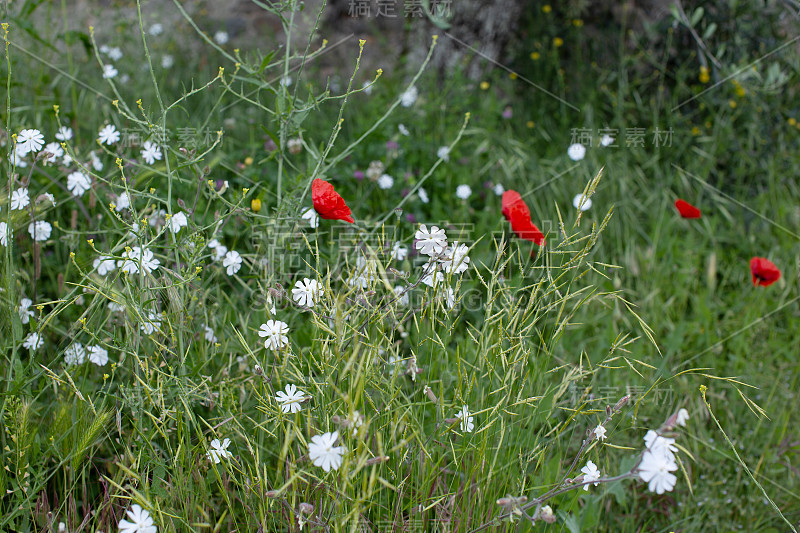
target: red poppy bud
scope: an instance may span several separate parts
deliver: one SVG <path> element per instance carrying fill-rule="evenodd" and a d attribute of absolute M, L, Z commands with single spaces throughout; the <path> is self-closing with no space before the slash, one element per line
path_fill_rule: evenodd
<path fill-rule="evenodd" d="M 696 207 L 681 199 L 675 201 L 675 206 L 679 212 L 682 218 L 692 219 L 701 218 L 701 211 Z"/>
<path fill-rule="evenodd" d="M 346 204 L 344 200 L 334 189 L 333 185 L 321 179 L 315 179 L 312 183 L 312 200 L 314 209 L 321 218 L 331 220 L 342 220 L 350 223 L 354 223 L 350 208 Z"/>
<path fill-rule="evenodd" d="M 781 273 L 777 266 L 768 259 L 759 257 L 753 257 L 750 262 L 750 267 L 754 286 L 758 285 L 763 286 L 769 286 L 780 278 Z"/>

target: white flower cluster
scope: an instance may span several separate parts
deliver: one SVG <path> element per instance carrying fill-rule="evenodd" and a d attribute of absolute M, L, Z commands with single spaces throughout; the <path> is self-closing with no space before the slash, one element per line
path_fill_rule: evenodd
<path fill-rule="evenodd" d="M 672 473 L 678 469 L 676 454 L 678 450 L 674 438 L 666 437 L 653 430 L 649 430 L 644 438 L 646 449 L 642 454 L 639 462 L 632 472 L 636 474 L 641 480 L 647 483 L 650 491 L 660 495 L 673 490 L 678 478 Z M 598 485 L 601 477 L 600 470 L 590 459 L 581 470 L 583 487 L 587 492 L 590 484 Z M 667 422 L 668 427 L 674 424 L 685 426 L 689 416 L 688 410 L 682 408 Z M 606 429 L 603 425 L 599 425 L 593 430 L 594 438 L 601 441 L 606 439 Z"/>
<path fill-rule="evenodd" d="M 662 436 L 650 429 L 644 438 L 647 447 L 637 468 L 639 477 L 647 483 L 650 491 L 660 495 L 667 491 L 673 491 L 678 478 L 672 472 L 678 469 L 675 454 L 678 450 L 674 444 L 675 439 Z"/>
<path fill-rule="evenodd" d="M 427 226 L 423 224 L 415 234 L 415 248 L 421 254 L 430 256 L 430 260 L 422 267 L 427 273 L 421 282 L 433 289 L 445 280 L 445 275 L 458 275 L 468 270 L 470 261 L 468 255 L 469 249 L 467 245 L 456 241 L 449 245 L 446 237 L 445 230 L 433 225 L 429 230 Z M 454 290 L 448 286 L 445 292 L 445 299 L 449 308 L 454 307 L 456 299 Z"/>

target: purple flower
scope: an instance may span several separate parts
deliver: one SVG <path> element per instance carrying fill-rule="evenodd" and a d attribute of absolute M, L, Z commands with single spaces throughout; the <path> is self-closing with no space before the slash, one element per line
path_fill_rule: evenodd
<path fill-rule="evenodd" d="M 390 140 L 386 142 L 386 146 L 387 150 L 397 150 L 399 147 L 399 145 L 396 141 Z"/>
<path fill-rule="evenodd" d="M 408 195 L 410 191 L 411 190 L 407 188 L 403 188 L 401 192 L 401 196 L 404 197 Z"/>
<path fill-rule="evenodd" d="M 272 138 L 268 138 L 264 143 L 264 150 L 267 152 L 272 152 L 278 149 L 278 147 L 274 141 L 273 142 Z"/>
<path fill-rule="evenodd" d="M 511 106 L 506 106 L 506 107 L 502 113 L 502 117 L 505 119 L 509 119 L 512 118 L 513 114 Z"/>
<path fill-rule="evenodd" d="M 406 213 L 406 220 L 411 223 L 416 223 L 416 219 L 412 213 L 408 213 L 407 215 Z"/>
<path fill-rule="evenodd" d="M 354 173 L 354 177 L 358 180 L 360 181 L 364 179 L 365 177 L 365 175 L 363 171 L 359 170 L 355 170 Z"/>

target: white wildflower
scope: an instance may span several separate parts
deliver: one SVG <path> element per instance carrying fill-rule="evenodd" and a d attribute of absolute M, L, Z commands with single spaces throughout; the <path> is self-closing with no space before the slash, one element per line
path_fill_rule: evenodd
<path fill-rule="evenodd" d="M 22 210 L 30 204 L 30 200 L 29 193 L 27 188 L 22 187 L 13 191 L 11 196 L 11 200 L 9 206 L 9 210 Z"/>
<path fill-rule="evenodd" d="M 222 45 L 226 44 L 229 40 L 229 36 L 227 32 L 220 30 L 221 31 L 217 31 L 214 35 L 214 40 L 217 44 Z"/>
<path fill-rule="evenodd" d="M 598 425 L 594 430 L 594 434 L 597 439 L 603 441 L 606 437 L 606 428 L 602 425 Z"/>
<path fill-rule="evenodd" d="M 286 347 L 289 343 L 288 335 L 289 329 L 287 324 L 281 321 L 269 320 L 267 322 L 261 325 L 258 334 L 260 337 L 265 338 L 264 345 L 265 349 L 271 349 L 276 350 Z"/>
<path fill-rule="evenodd" d="M 162 160 L 162 154 L 161 150 L 159 146 L 149 141 L 145 141 L 143 145 L 143 150 L 140 151 L 140 154 L 147 164 L 152 165 L 154 164 L 156 160 Z"/>
<path fill-rule="evenodd" d="M 94 345 L 90 345 L 85 348 L 88 353 L 88 357 L 91 362 L 99 366 L 103 366 L 107 364 L 109 359 L 107 350 L 100 346 Z"/>
<path fill-rule="evenodd" d="M 320 285 L 318 281 L 314 279 L 305 278 L 301 281 L 297 281 L 294 288 L 292 290 L 293 299 L 299 305 L 313 308 L 320 295 Z"/>
<path fill-rule="evenodd" d="M 474 424 L 473 422 L 474 418 L 471 414 L 467 405 L 463 405 L 461 410 L 456 414 L 456 418 L 460 419 L 460 428 L 462 432 L 472 432 L 474 428 Z"/>
<path fill-rule="evenodd" d="M 402 93 L 400 97 L 401 105 L 404 107 L 408 107 L 412 106 L 417 99 L 419 93 L 418 89 L 414 86 L 412 86 L 403 93 Z"/>
<path fill-rule="evenodd" d="M 112 145 L 120 140 L 120 133 L 113 124 L 108 124 L 99 131 L 98 135 L 98 139 L 101 144 Z"/>
<path fill-rule="evenodd" d="M 455 275 L 455 274 L 459 274 L 467 270 L 469 266 L 470 259 L 467 255 L 469 251 L 468 245 L 462 244 L 455 240 L 452 246 L 448 247 L 444 254 L 444 257 L 440 258 L 439 261 L 444 272 Z"/>
<path fill-rule="evenodd" d="M 134 504 L 126 513 L 130 521 L 124 519 L 119 522 L 120 533 L 157 533 L 157 528 L 154 524 L 154 521 L 149 512 L 143 509 L 138 504 Z"/>
<path fill-rule="evenodd" d="M 13 234 L 10 230 L 6 222 L 0 222 L 0 245 L 4 246 L 8 246 L 8 238 L 11 237 L 13 238 Z"/>
<path fill-rule="evenodd" d="M 338 470 L 342 463 L 342 457 L 346 450 L 345 446 L 334 446 L 335 443 L 339 436 L 337 430 L 336 432 L 313 436 L 309 444 L 309 457 L 315 466 L 321 466 L 325 472 L 329 472 L 331 469 Z"/>
<path fill-rule="evenodd" d="M 579 143 L 575 143 L 570 145 L 567 151 L 568 157 L 574 161 L 579 161 L 585 158 L 586 151 L 586 147 Z"/>
<path fill-rule="evenodd" d="M 172 233 L 176 234 L 180 232 L 182 228 L 188 226 L 188 220 L 184 212 L 181 211 L 172 215 L 167 222 L 169 228 Z"/>
<path fill-rule="evenodd" d="M 467 200 L 471 196 L 472 192 L 471 187 L 465 184 L 460 184 L 456 189 L 456 197 L 462 200 Z"/>
<path fill-rule="evenodd" d="M 211 446 L 207 453 L 207 457 L 216 464 L 219 464 L 221 460 L 233 456 L 227 449 L 231 442 L 229 438 L 225 438 L 221 443 L 219 439 L 214 438 L 211 442 Z"/>
<path fill-rule="evenodd" d="M 20 317 L 22 324 L 29 324 L 30 318 L 34 316 L 34 311 L 30 308 L 34 302 L 28 298 L 21 298 L 19 307 L 18 308 L 18 313 Z"/>
<path fill-rule="evenodd" d="M 235 274 L 240 270 L 243 260 L 240 254 L 236 251 L 230 251 L 226 253 L 222 263 L 225 268 L 228 275 L 231 276 Z"/>
<path fill-rule="evenodd" d="M 402 261 L 406 259 L 408 255 L 408 249 L 405 245 L 401 245 L 399 242 L 395 242 L 392 249 L 391 256 L 393 260 Z"/>
<path fill-rule="evenodd" d="M 37 153 L 44 146 L 44 137 L 40 131 L 36 129 L 24 129 L 17 135 L 15 152 L 20 156 L 24 156 L 31 152 Z"/>
<path fill-rule="evenodd" d="M 667 491 L 673 491 L 678 478 L 671 473 L 679 468 L 674 459 L 664 454 L 648 450 L 643 453 L 641 461 L 637 468 L 639 476 L 642 480 L 648 483 L 648 488 L 650 491 L 660 495 Z"/>
<path fill-rule="evenodd" d="M 44 344 L 44 340 L 41 337 L 39 333 L 33 332 L 27 336 L 22 346 L 32 352 L 37 350 Z"/>
<path fill-rule="evenodd" d="M 66 364 L 71 365 L 80 365 L 85 361 L 86 357 L 86 353 L 82 343 L 76 342 L 70 345 L 64 352 L 64 360 Z"/>
<path fill-rule="evenodd" d="M 103 64 L 103 72 L 102 77 L 105 79 L 112 79 L 118 75 L 118 70 L 111 64 Z"/>
<path fill-rule="evenodd" d="M 591 198 L 584 196 L 582 192 L 574 197 L 573 202 L 573 206 L 577 209 L 582 210 L 580 211 L 585 211 L 591 208 L 592 204 Z"/>
<path fill-rule="evenodd" d="M 287 384 L 285 388 L 285 392 L 281 391 L 277 392 L 275 397 L 283 413 L 295 413 L 301 411 L 302 407 L 301 403 L 305 397 L 305 392 L 298 389 L 296 385 L 292 384 Z"/>
<path fill-rule="evenodd" d="M 583 486 L 585 491 L 589 490 L 589 483 L 594 482 L 600 479 L 600 472 L 596 465 L 590 460 L 585 464 L 587 465 L 580 470 L 584 474 L 583 478 L 583 482 L 588 484 Z M 595 487 L 600 483 L 594 483 Z"/>
<path fill-rule="evenodd" d="M 394 181 L 393 177 L 387 174 L 383 174 L 378 178 L 377 183 L 380 188 L 384 190 L 390 189 L 394 185 Z"/>
<path fill-rule="evenodd" d="M 35 241 L 40 242 L 45 241 L 49 238 L 51 234 L 52 228 L 51 224 L 45 221 L 36 221 L 28 225 L 28 231 L 31 236 Z"/>
<path fill-rule="evenodd" d="M 309 225 L 312 229 L 317 228 L 319 219 L 317 212 L 312 208 L 314 207 L 309 207 L 302 212 L 301 218 L 308 221 Z"/>
<path fill-rule="evenodd" d="M 447 238 L 444 230 L 436 226 L 432 226 L 429 232 L 426 225 L 422 224 L 419 229 L 415 234 L 416 243 L 415 247 L 421 254 L 431 256 L 439 254 L 443 252 L 447 245 Z"/>
<path fill-rule="evenodd" d="M 81 171 L 75 171 L 68 175 L 67 182 L 67 189 L 76 197 L 82 197 L 91 187 L 91 180 L 88 175 Z"/>
<path fill-rule="evenodd" d="M 99 275 L 104 276 L 116 269 L 116 263 L 114 259 L 106 255 L 102 255 L 93 261 L 93 267 Z"/>

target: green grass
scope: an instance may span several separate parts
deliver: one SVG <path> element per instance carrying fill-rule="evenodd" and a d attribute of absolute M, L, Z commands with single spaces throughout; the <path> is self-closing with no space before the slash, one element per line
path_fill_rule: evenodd
<path fill-rule="evenodd" d="M 5 154 L 0 218 L 15 229 L 2 253 L 2 450 L 0 531 L 57 530 L 57 524 L 112 532 L 133 502 L 150 511 L 160 531 L 296 531 L 299 514 L 311 530 L 472 531 L 500 516 L 503 497 L 541 498 L 592 459 L 605 478 L 623 474 L 636 465 L 647 429 L 657 429 L 681 407 L 692 416 L 676 437 L 681 449 L 676 490 L 659 496 L 632 478 L 560 493 L 548 500 L 557 521 L 488 526 L 488 530 L 619 531 L 783 531 L 799 521 L 796 390 L 798 212 L 796 99 L 797 59 L 787 51 L 758 64 L 763 73 L 774 63 L 788 78 L 780 92 L 750 73 L 714 87 L 698 81 L 700 58 L 688 51 L 686 28 L 657 27 L 630 39 L 626 27 L 606 28 L 606 47 L 559 9 L 527 21 L 512 67 L 519 79 L 497 69 L 481 85 L 455 72 L 441 81 L 423 70 L 415 83 L 421 96 L 410 108 L 397 103 L 408 82 L 397 73 L 380 75 L 370 95 L 355 91 L 377 75 L 357 68 L 360 47 L 352 41 L 352 63 L 338 70 L 342 88 L 325 95 L 325 81 L 311 65 L 286 88 L 277 81 L 305 50 L 254 51 L 235 41 L 214 49 L 185 22 L 174 34 L 147 38 L 148 65 L 137 20 L 64 33 L 68 18 L 63 5 L 31 2 L 8 7 L 8 100 L 2 113 L 8 151 L 11 134 L 37 127 L 49 143 L 61 123 L 76 131 L 66 150 L 93 173 L 93 191 L 75 200 L 64 187 L 76 164 L 13 169 Z M 441 292 L 421 285 L 419 256 L 393 262 L 388 253 L 394 241 L 412 245 L 419 223 L 446 227 L 448 237 L 471 246 L 469 272 L 448 279 L 461 301 L 452 311 Z M 354 212 L 355 226 L 322 220 L 315 231 L 302 218 L 314 176 L 330 180 Z M 549 242 L 542 249 L 513 237 L 492 186 L 520 191 Z M 719 29 L 705 40 L 711 49 L 730 43 L 717 81 L 764 55 L 731 35 L 722 15 L 710 9 L 696 24 L 702 30 L 715 19 Z M 143 140 L 160 129 L 171 132 L 162 160 L 147 166 L 136 147 L 97 147 L 96 133 L 106 122 Z M 162 264 L 152 275 L 93 272 L 95 258 L 148 245 Z M 338 429 L 347 452 L 340 470 L 326 473 L 307 458 L 310 437 Z M 176 235 L 157 225 L 132 238 L 128 231 L 157 209 L 190 213 L 189 226 Z M 325 289 L 321 302 L 310 312 L 291 303 L 291 287 L 302 277 L 317 278 Z M 66 365 L 64 352 L 73 341 L 108 349 L 108 365 Z M 256 330 L 270 318 L 289 324 L 290 350 L 266 351 Z M 768 257 L 782 269 L 782 279 L 770 287 L 752 287 L 748 263 L 752 256 Z M 34 211 L 10 211 L 6 194 L 28 180 L 32 198 L 52 192 L 58 204 L 37 203 Z M 105 81 L 92 43 L 123 46 L 119 77 Z M 242 270 L 230 277 L 206 245 L 214 238 L 243 256 Z M 297 414 L 283 414 L 273 396 L 293 383 L 311 397 Z M 574 130 L 584 128 L 595 137 L 584 161 L 572 162 L 566 154 Z M 389 191 L 353 175 L 382 160 L 395 183 Z M 376 267 L 375 278 L 363 292 L 346 282 L 360 256 Z M 607 424 L 607 440 L 581 444 L 623 395 L 633 396 Z M 50 240 L 34 246 L 26 231 L 31 215 L 54 225 Z M 212 439 L 231 439 L 231 457 L 216 465 L 205 457 Z M 679 196 L 703 209 L 703 219 L 682 220 L 671 205 Z M 592 182 L 592 207 L 578 218 L 571 199 Z M 134 199 L 135 214 L 108 207 L 126 188 Z M 411 305 L 396 305 L 391 288 L 402 283 L 406 271 Z M 33 298 L 35 315 L 24 325 L 15 311 L 22 297 Z M 455 415 L 466 403 L 474 417 L 474 432 L 463 432 Z M 618 147 L 597 147 L 601 128 L 617 129 Z M 647 130 L 644 148 L 625 145 L 631 128 Z M 46 343 L 33 354 L 21 345 L 34 330 Z M 209 59 L 181 52 L 191 39 L 209 50 Z M 652 146 L 654 128 L 673 131 L 668 146 Z M 139 326 L 153 310 L 161 323 L 152 335 Z M 747 25 L 747 33 L 769 34 L 768 18 Z M 341 422 L 357 412 L 365 418 L 357 431 Z M 472 187 L 468 202 L 454 195 L 460 183 Z M 431 202 L 402 194 L 422 186 Z M 105 165 L 100 172 L 88 165 L 94 149 Z M 300 136 L 303 150 L 289 154 L 287 141 Z M 171 70 L 158 66 L 165 52 L 176 58 Z M 447 162 L 436 155 L 441 146 L 452 146 Z M 109 300 L 125 307 L 121 314 L 107 309 Z M 206 325 L 214 331 L 216 343 L 204 339 Z M 202 143 L 192 152 L 193 131 Z"/>

